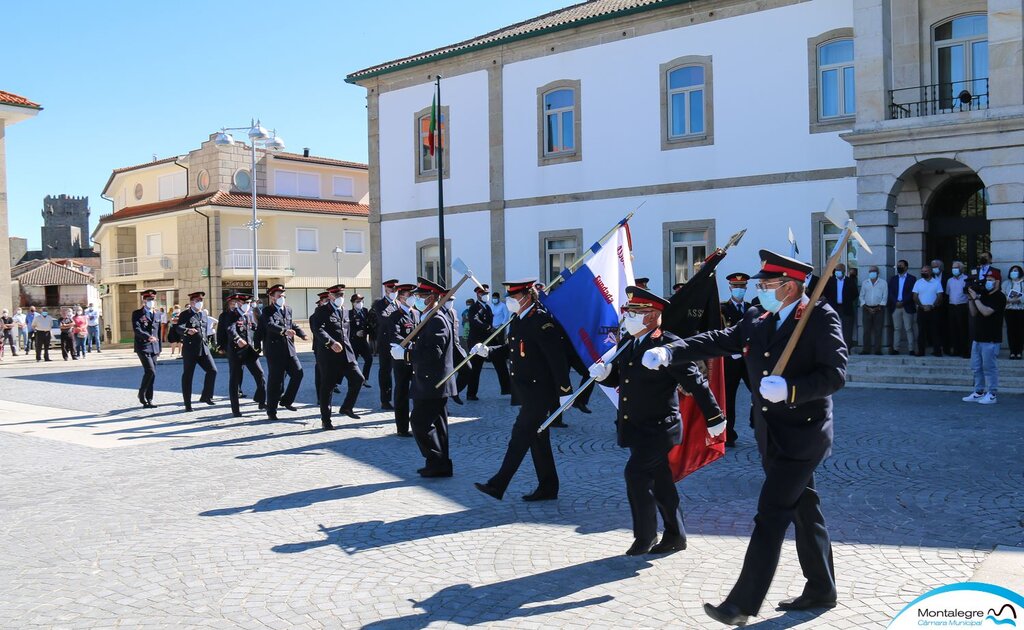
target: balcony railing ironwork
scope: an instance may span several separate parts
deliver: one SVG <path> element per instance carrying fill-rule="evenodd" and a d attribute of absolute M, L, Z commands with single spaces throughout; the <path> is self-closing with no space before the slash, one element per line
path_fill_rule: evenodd
<path fill-rule="evenodd" d="M 289 250 L 272 250 L 258 249 L 256 255 L 257 268 L 261 270 L 284 271 L 291 269 Z M 229 249 L 222 252 L 222 266 L 224 270 L 253 270 L 253 251 L 249 249 Z"/>
<path fill-rule="evenodd" d="M 902 88 L 889 91 L 890 119 L 897 119 L 928 116 L 949 113 L 989 109 L 989 82 L 988 78 L 970 80 L 935 84 L 908 88 Z"/>
<path fill-rule="evenodd" d="M 166 254 L 161 255 L 140 257 L 130 257 L 115 259 L 103 263 L 100 275 L 104 280 L 144 275 L 160 276 L 178 271 L 178 254 Z"/>

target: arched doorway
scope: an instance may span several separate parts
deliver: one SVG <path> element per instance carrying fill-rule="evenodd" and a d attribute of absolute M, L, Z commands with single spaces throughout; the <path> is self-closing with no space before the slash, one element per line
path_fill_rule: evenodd
<path fill-rule="evenodd" d="M 960 260 L 970 269 L 976 268 L 979 254 L 990 249 L 991 241 L 989 222 L 987 218 L 987 196 L 983 182 L 977 175 L 971 174 L 952 178 L 935 191 L 929 203 L 926 214 L 928 225 L 926 240 L 927 260 L 940 259 L 948 270 L 954 260 Z"/>

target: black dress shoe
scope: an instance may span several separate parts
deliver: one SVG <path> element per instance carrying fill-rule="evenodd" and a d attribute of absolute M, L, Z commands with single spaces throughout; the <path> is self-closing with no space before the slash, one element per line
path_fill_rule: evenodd
<path fill-rule="evenodd" d="M 233 417 L 241 417 L 244 415 L 239 411 L 237 412 L 233 411 L 232 413 Z"/>
<path fill-rule="evenodd" d="M 143 405 L 147 408 L 157 408 L 157 405 L 153 404 L 152 401 L 146 401 L 145 405 Z"/>
<path fill-rule="evenodd" d="M 185 405 L 184 409 L 186 412 L 190 412 L 193 410 L 191 405 Z"/>
<path fill-rule="evenodd" d="M 451 400 L 457 404 L 462 405 L 464 404 L 464 402 L 459 395 L 455 395 L 451 397 Z"/>
<path fill-rule="evenodd" d="M 557 491 L 543 491 L 539 489 L 531 493 L 522 496 L 522 500 L 528 502 L 545 501 L 557 499 L 558 493 Z"/>
<path fill-rule="evenodd" d="M 394 410 L 394 406 L 389 402 L 383 402 L 381 405 L 381 409 L 384 410 Z"/>
<path fill-rule="evenodd" d="M 198 401 L 209 405 L 215 405 L 215 402 L 211 399 L 206 398 L 202 398 Z"/>
<path fill-rule="evenodd" d="M 736 446 L 736 440 L 727 440 L 724 445 L 728 448 L 732 448 Z"/>
<path fill-rule="evenodd" d="M 342 393 L 341 392 L 340 390 L 336 385 L 333 389 L 333 393 L 338 394 Z"/>
<path fill-rule="evenodd" d="M 412 437 L 412 433 L 410 431 L 406 430 L 404 431 L 396 431 L 396 435 L 397 435 L 401 437 Z"/>
<path fill-rule="evenodd" d="M 488 484 L 475 482 L 474 487 L 481 492 L 499 501 L 503 499 L 503 493 L 496 488 Z"/>
<path fill-rule="evenodd" d="M 339 414 L 345 415 L 353 419 L 360 419 L 360 416 L 351 409 L 339 408 Z"/>
<path fill-rule="evenodd" d="M 425 478 L 447 478 L 453 476 L 453 470 L 450 464 L 446 466 L 431 467 L 429 466 L 419 470 L 421 470 L 420 475 Z"/>
<path fill-rule="evenodd" d="M 625 553 L 629 556 L 637 556 L 649 553 L 657 541 L 656 537 L 646 541 L 638 539 L 635 539 L 632 545 Z"/>
<path fill-rule="evenodd" d="M 335 430 L 336 427 L 330 422 L 329 421 L 327 422 L 322 422 L 322 429 L 325 430 Z"/>
<path fill-rule="evenodd" d="M 833 608 L 837 605 L 836 596 L 815 597 L 806 595 L 802 595 L 797 597 L 784 600 L 779 602 L 777 606 L 777 610 L 785 611 L 796 610 L 823 609 Z"/>
<path fill-rule="evenodd" d="M 269 421 L 278 421 L 278 416 L 274 413 L 269 413 L 268 412 L 267 417 Z"/>
<path fill-rule="evenodd" d="M 258 409 L 261 410 L 265 410 L 266 408 L 265 402 L 259 402 L 258 405 Z"/>
<path fill-rule="evenodd" d="M 749 615 L 745 614 L 734 604 L 727 602 L 723 602 L 720 606 L 715 606 L 711 604 L 705 603 L 704 606 L 705 613 L 713 619 L 719 622 L 727 625 L 742 626 L 746 625 Z"/>
<path fill-rule="evenodd" d="M 591 414 L 592 410 L 585 404 L 579 404 L 573 406 L 582 413 L 587 414 Z"/>
<path fill-rule="evenodd" d="M 473 395 L 468 395 L 466 399 L 466 400 L 471 401 L 479 401 L 479 399 L 477 396 Z"/>
<path fill-rule="evenodd" d="M 895 350 L 891 350 L 888 354 L 892 356 L 896 356 L 900 354 L 900 352 Z"/>
<path fill-rule="evenodd" d="M 561 428 L 568 428 L 568 426 L 561 417 L 560 417 L 551 423 L 550 427 Z"/>
<path fill-rule="evenodd" d="M 660 542 L 655 545 L 650 549 L 649 553 L 654 554 L 666 554 L 687 549 L 687 539 L 677 534 L 663 534 Z"/>
<path fill-rule="evenodd" d="M 367 388 L 372 388 L 372 387 L 368 382 L 364 381 L 362 384 L 362 387 Z"/>
<path fill-rule="evenodd" d="M 288 405 L 282 405 L 282 407 L 291 411 L 297 411 L 297 409 L 294 405 L 290 404 L 286 404 Z"/>

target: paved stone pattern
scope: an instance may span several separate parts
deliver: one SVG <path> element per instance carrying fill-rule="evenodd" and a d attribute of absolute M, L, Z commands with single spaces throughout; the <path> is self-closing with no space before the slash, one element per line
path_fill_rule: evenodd
<path fill-rule="evenodd" d="M 501 504 L 475 491 L 470 483 L 487 479 L 501 459 L 515 411 L 497 396 L 493 372 L 484 372 L 483 401 L 452 408 L 453 480 L 422 480 L 414 473 L 422 461 L 412 440 L 395 436 L 389 414 L 373 411 L 331 433 L 318 431 L 308 354 L 298 413 L 283 411 L 281 423 L 266 423 L 250 401 L 245 418 L 232 419 L 226 401 L 185 415 L 180 407 L 180 361 L 160 361 L 156 409 L 140 415 L 140 425 L 104 424 L 103 415 L 132 413 L 138 369 L 132 355 L 108 353 L 76 364 L 5 363 L 0 370 L 0 398 L 83 411 L 79 425 L 129 440 L 157 429 L 161 440 L 147 439 L 125 448 L 97 449 L 58 440 L 0 431 L 0 628 L 435 628 L 481 626 L 500 628 L 714 628 L 700 604 L 723 600 L 739 572 L 762 475 L 750 431 L 742 426 L 740 447 L 680 483 L 690 540 L 689 550 L 666 557 L 628 558 L 621 554 L 632 541 L 622 473 L 625 454 L 614 445 L 610 404 L 596 393 L 590 417 L 573 411 L 554 439 L 563 492 L 557 502 L 528 504 L 518 500 L 535 482 L 528 458 Z M 792 541 L 787 542 L 769 599 L 753 625 L 765 628 L 814 627 L 883 627 L 903 605 L 929 588 L 969 578 L 995 545 L 1024 546 L 1019 494 L 1024 476 L 1021 396 L 1004 396 L 993 408 L 959 402 L 960 392 L 888 391 L 845 390 L 836 397 L 837 435 L 835 454 L 822 465 L 818 480 L 835 550 L 841 605 L 823 614 L 775 612 L 776 601 L 800 593 L 802 580 Z M 226 365 L 219 361 L 218 397 L 226 394 Z M 359 404 L 374 405 L 378 391 L 365 389 Z"/>

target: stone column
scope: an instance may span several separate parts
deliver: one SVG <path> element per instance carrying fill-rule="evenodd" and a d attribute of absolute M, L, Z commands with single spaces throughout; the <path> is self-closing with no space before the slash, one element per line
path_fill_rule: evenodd
<path fill-rule="evenodd" d="M 383 278 L 382 273 L 382 246 L 381 223 L 380 143 L 379 120 L 379 82 L 372 78 L 369 83 L 364 85 L 367 89 L 368 135 L 368 166 L 369 212 L 368 220 L 370 241 L 369 245 L 371 262 L 370 275 L 370 294 L 368 303 L 382 296 L 381 282 Z"/>
<path fill-rule="evenodd" d="M 491 255 L 490 265 L 491 269 L 490 280 L 492 291 L 500 291 L 500 285 L 505 279 L 505 262 L 506 258 L 505 235 L 505 225 L 503 119 L 503 64 L 488 66 L 488 117 L 490 190 L 489 201 L 490 223 Z"/>
<path fill-rule="evenodd" d="M 882 121 L 888 118 L 887 112 L 889 99 L 888 92 L 891 88 L 890 0 L 854 0 L 854 34 L 857 123 Z"/>
<path fill-rule="evenodd" d="M 1024 103 L 1024 57 L 1021 53 L 1021 46 L 1024 39 L 1024 23 L 1021 0 L 988 0 L 989 81 L 990 107 L 994 108 L 1020 105 Z"/>
<path fill-rule="evenodd" d="M 987 190 L 988 195 L 987 216 L 990 222 L 991 248 L 994 265 L 1006 272 L 1010 266 L 1024 261 L 1024 164 L 1018 164 L 1015 169 L 1020 176 L 1014 181 L 1006 181 L 988 185 Z"/>

